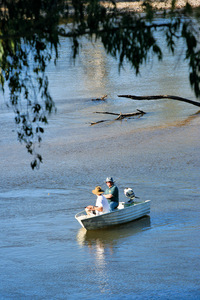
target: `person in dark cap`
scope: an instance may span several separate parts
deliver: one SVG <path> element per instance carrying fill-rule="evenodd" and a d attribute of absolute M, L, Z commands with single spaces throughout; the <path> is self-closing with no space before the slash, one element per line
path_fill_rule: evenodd
<path fill-rule="evenodd" d="M 107 188 L 104 195 L 107 199 L 109 203 L 110 207 L 111 212 L 112 211 L 116 208 L 118 207 L 119 203 L 119 193 L 118 188 L 114 183 L 114 181 L 112 177 L 107 177 L 106 180 Z"/>

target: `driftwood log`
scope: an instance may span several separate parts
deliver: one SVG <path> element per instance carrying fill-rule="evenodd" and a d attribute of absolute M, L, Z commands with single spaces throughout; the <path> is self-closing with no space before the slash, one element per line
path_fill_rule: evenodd
<path fill-rule="evenodd" d="M 110 121 L 114 121 L 121 120 L 127 118 L 133 117 L 136 116 L 140 116 L 138 117 L 145 115 L 143 114 L 147 114 L 145 112 L 138 109 L 137 108 L 137 112 L 131 113 L 125 113 L 121 114 L 123 113 L 118 114 L 120 113 L 106 112 L 94 112 L 100 114 L 105 114 L 114 115 L 118 117 L 113 120 L 102 120 L 95 122 L 91 122 L 91 125 L 95 125 L 99 123 Z"/>
<path fill-rule="evenodd" d="M 176 100 L 184 102 L 200 107 L 200 102 L 195 101 L 180 97 L 171 95 L 161 95 L 147 96 L 143 96 L 127 95 L 118 95 L 118 97 L 131 98 L 129 99 L 136 100 L 152 100 L 169 99 Z"/>

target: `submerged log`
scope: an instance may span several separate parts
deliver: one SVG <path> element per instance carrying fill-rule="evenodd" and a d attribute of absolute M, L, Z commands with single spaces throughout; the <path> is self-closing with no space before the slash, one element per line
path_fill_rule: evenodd
<path fill-rule="evenodd" d="M 121 118 L 125 118 L 134 116 L 143 114 L 147 114 L 145 112 L 138 109 L 137 110 L 138 112 L 129 113 L 125 113 L 121 114 L 123 113 L 118 114 L 120 113 L 106 112 L 94 112 L 100 114 L 104 114 L 117 115 L 118 117 L 121 116 Z"/>
<path fill-rule="evenodd" d="M 107 95 L 102 96 L 101 98 L 91 99 L 93 101 L 105 101 L 105 100 L 107 97 Z"/>
<path fill-rule="evenodd" d="M 129 99 L 136 100 L 152 100 L 169 99 L 176 100 L 184 102 L 200 107 L 200 102 L 195 101 L 180 97 L 171 95 L 159 95 L 147 96 L 143 96 L 127 95 L 118 95 L 118 97 L 131 98 Z"/>
<path fill-rule="evenodd" d="M 95 122 L 91 122 L 91 125 L 95 125 L 99 123 L 110 121 L 115 121 L 136 116 L 141 116 L 147 113 L 143 111 L 142 111 L 138 109 L 136 110 L 139 112 L 129 113 L 125 113 L 121 114 L 123 113 L 118 114 L 120 113 L 106 112 L 94 112 L 100 114 L 106 114 L 115 115 L 118 117 L 113 120 L 102 120 Z"/>
<path fill-rule="evenodd" d="M 104 122 L 109 121 L 111 120 L 101 120 L 96 122 L 91 122 L 90 126 L 91 124 L 91 126 L 94 125 Z"/>

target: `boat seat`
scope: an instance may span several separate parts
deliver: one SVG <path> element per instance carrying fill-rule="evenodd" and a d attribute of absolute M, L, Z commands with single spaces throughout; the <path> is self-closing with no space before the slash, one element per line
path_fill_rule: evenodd
<path fill-rule="evenodd" d="M 134 205 L 134 201 L 130 201 L 128 202 L 120 202 L 118 208 L 118 209 L 122 209 L 126 207 L 128 207 Z"/>

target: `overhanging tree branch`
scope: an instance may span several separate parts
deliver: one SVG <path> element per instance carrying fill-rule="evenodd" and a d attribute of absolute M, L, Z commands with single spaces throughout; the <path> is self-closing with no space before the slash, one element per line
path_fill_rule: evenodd
<path fill-rule="evenodd" d="M 108 28 L 104 28 L 102 29 L 95 30 L 87 29 L 82 31 L 74 29 L 74 30 L 67 32 L 64 30 L 60 30 L 59 35 L 63 37 L 69 37 L 67 38 L 74 37 L 80 37 L 86 35 L 93 35 L 93 34 L 97 35 L 97 36 L 107 32 L 108 30 Z M 154 28 L 154 29 L 159 28 L 170 28 L 171 26 L 171 24 L 167 23 L 164 23 L 160 24 L 152 24 L 150 25 L 144 24 L 143 28 L 145 29 L 149 29 Z M 118 26 L 110 28 L 109 27 L 109 32 L 112 33 L 116 32 L 120 30 L 124 30 L 128 29 L 129 30 L 133 30 L 137 29 L 137 25 L 133 26 Z"/>
<path fill-rule="evenodd" d="M 104 7 L 105 1 L 90 0 L 42 0 L 38 1 L 32 0 L 5 0 L 1 1 L 0 16 L 0 88 L 4 91 L 5 83 L 9 87 L 10 95 L 9 104 L 13 109 L 18 130 L 18 141 L 25 143 L 28 153 L 35 155 L 35 160 L 31 163 L 32 169 L 37 168 L 42 161 L 41 155 L 36 153 L 35 146 L 40 144 L 44 127 L 47 123 L 47 114 L 56 109 L 48 87 L 48 78 L 45 73 L 49 62 L 55 57 L 55 62 L 59 55 L 59 36 L 70 38 L 72 52 L 74 60 L 78 55 L 83 36 L 85 36 L 92 42 L 101 42 L 107 54 L 117 59 L 120 70 L 127 61 L 138 75 L 140 68 L 144 63 L 148 63 L 148 58 L 154 56 L 161 60 L 163 55 L 163 49 L 166 46 L 161 43 L 156 33 L 160 29 L 165 38 L 167 47 L 174 55 L 178 40 L 182 40 L 184 44 L 185 59 L 188 63 L 190 83 L 195 93 L 196 97 L 200 97 L 200 64 L 199 31 L 198 22 L 194 19 L 191 7 L 187 4 L 184 11 L 174 11 L 176 1 L 170 1 L 173 5 L 166 11 L 159 14 L 159 21 L 152 5 L 154 1 L 144 0 L 143 13 L 134 13 L 128 10 L 122 13 L 117 8 L 113 0 L 106 1 L 115 5 L 108 8 Z M 197 102 L 178 97 L 174 100 L 184 101 L 200 107 Z M 123 118 L 121 113 L 115 120 Z M 172 96 L 161 96 L 166 99 Z M 141 98 L 136 100 L 146 100 Z"/>

